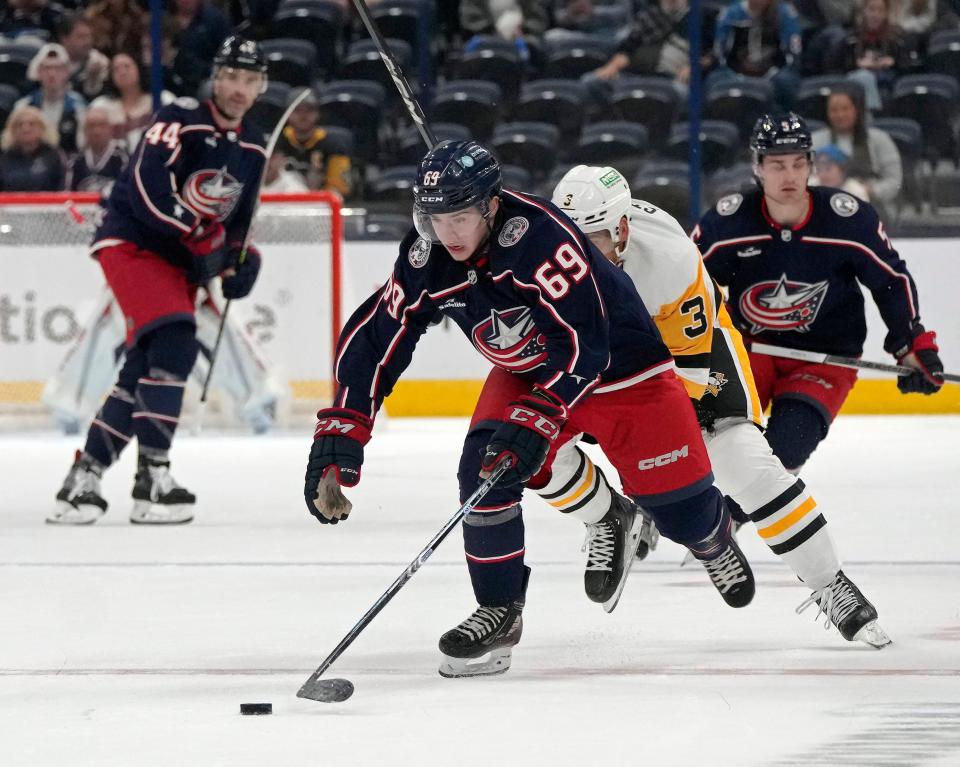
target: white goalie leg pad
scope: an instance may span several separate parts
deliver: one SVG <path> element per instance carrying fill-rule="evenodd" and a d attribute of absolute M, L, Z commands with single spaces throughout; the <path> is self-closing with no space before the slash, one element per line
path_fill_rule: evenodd
<path fill-rule="evenodd" d="M 115 381 L 122 356 L 117 354 L 126 341 L 124 319 L 111 291 L 105 286 L 82 330 L 68 349 L 56 372 L 45 383 L 40 399 L 52 412 L 57 423 L 68 433 L 79 431 L 80 427 L 91 420 Z"/>
<path fill-rule="evenodd" d="M 753 520 L 762 539 L 797 575 L 811 589 L 821 588 L 832 581 L 841 565 L 824 519 L 817 509 L 817 504 L 799 479 L 785 469 L 755 425 L 743 418 L 718 420 L 715 433 L 704 435 L 717 486 L 726 494 L 732 497 Z"/>
<path fill-rule="evenodd" d="M 551 466 L 551 478 L 547 485 L 536 490 L 537 494 L 555 509 L 578 519 L 587 524 L 594 524 L 600 521 L 610 508 L 612 499 L 610 486 L 603 474 L 577 445 L 577 436 L 560 447 Z"/>
<path fill-rule="evenodd" d="M 254 341 L 232 317 L 228 315 L 211 382 L 211 388 L 225 392 L 233 403 L 237 415 L 256 433 L 263 433 L 275 422 L 278 403 L 289 399 L 288 387 L 281 381 Z M 222 315 L 208 298 L 198 306 L 196 315 L 197 325 L 197 336 L 204 348 L 213 349 Z M 209 369 L 209 361 L 201 353 L 193 372 L 195 378 L 202 384 Z"/>
<path fill-rule="evenodd" d="M 505 673 L 510 668 L 512 659 L 512 647 L 499 647 L 476 658 L 459 658 L 443 655 L 438 671 L 440 675 L 446 678 L 456 678 L 480 676 L 491 676 Z"/>

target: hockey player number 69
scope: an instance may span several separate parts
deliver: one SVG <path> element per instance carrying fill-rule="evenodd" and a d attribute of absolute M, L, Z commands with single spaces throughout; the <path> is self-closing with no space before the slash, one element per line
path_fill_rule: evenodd
<path fill-rule="evenodd" d="M 571 286 L 570 279 L 575 283 L 579 283 L 589 272 L 589 266 L 580 254 L 568 243 L 562 243 L 554 254 L 553 259 L 556 263 L 558 270 L 550 260 L 545 261 L 535 272 L 534 277 L 537 282 L 547 293 L 554 300 L 562 299 L 568 292 Z"/>

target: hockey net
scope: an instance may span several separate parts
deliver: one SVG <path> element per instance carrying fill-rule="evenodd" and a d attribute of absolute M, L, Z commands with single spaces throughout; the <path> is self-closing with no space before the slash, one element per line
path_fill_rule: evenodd
<path fill-rule="evenodd" d="M 56 194 L 0 194 L 0 431 L 58 426 L 69 431 L 84 427 L 114 379 L 123 334 L 122 315 L 115 307 L 99 266 L 87 253 L 100 211 L 97 195 L 60 192 Z M 287 195 L 264 195 L 255 223 L 253 239 L 263 255 L 263 267 L 251 296 L 231 304 L 224 356 L 217 361 L 203 424 L 230 426 L 291 426 L 307 420 L 332 397 L 332 357 L 340 327 L 343 232 L 341 201 L 334 195 L 324 192 Z M 210 303 L 203 304 L 204 291 L 198 298 L 198 334 L 202 348 L 211 347 L 223 300 L 214 284 Z M 197 413 L 201 379 L 206 373 L 206 357 L 202 353 L 185 395 L 184 416 L 187 423 Z"/>

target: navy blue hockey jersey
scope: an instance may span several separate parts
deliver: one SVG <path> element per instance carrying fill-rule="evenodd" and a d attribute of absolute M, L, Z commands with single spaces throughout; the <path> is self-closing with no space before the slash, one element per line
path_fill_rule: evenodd
<path fill-rule="evenodd" d="M 126 169 L 115 184 L 106 205 L 106 213 L 94 239 L 93 252 L 120 240 L 131 242 L 187 269 L 192 268 L 192 256 L 179 240 L 201 220 L 220 220 L 226 230 L 228 243 L 243 242 L 250 225 L 266 155 L 262 133 L 243 121 L 238 130 L 223 127 L 216 119 L 208 102 L 200 104 L 191 99 L 180 99 L 161 109 L 143 135 Z"/>
<path fill-rule="evenodd" d="M 457 324 L 477 350 L 495 366 L 530 379 L 572 407 L 588 393 L 624 387 L 673 367 L 672 361 L 630 278 L 605 259 L 570 220 L 550 203 L 540 198 L 504 190 L 494 232 L 484 255 L 465 263 L 455 261 L 439 243 L 432 246 L 411 230 L 404 240 L 390 280 L 356 310 L 341 333 L 336 362 L 337 404 L 373 416 L 409 362 L 418 340 L 432 322 L 446 316 Z"/>
<path fill-rule="evenodd" d="M 903 260 L 894 250 L 873 207 L 841 190 L 812 186 L 810 211 L 806 219 L 794 228 L 782 228 L 769 218 L 760 190 L 724 197 L 703 217 L 693 233 L 711 277 L 728 290 L 728 306 L 736 326 L 745 334 L 762 342 L 818 352 L 855 356 L 861 354 L 866 331 L 862 285 L 869 289 L 889 330 L 884 346 L 890 353 L 911 342 L 913 324 L 919 319 L 916 288 Z"/>

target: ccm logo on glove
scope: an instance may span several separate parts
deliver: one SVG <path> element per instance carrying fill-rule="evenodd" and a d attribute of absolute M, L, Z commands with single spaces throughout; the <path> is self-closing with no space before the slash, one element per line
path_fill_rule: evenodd
<path fill-rule="evenodd" d="M 524 424 L 536 431 L 540 433 L 548 439 L 552 441 L 558 436 L 560 430 L 557 424 L 540 413 L 524 407 L 517 406 L 513 406 L 506 420 L 518 423 Z"/>

